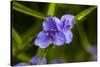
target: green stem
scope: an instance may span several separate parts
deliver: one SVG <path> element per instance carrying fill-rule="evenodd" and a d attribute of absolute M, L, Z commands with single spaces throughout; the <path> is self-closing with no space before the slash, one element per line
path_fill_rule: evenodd
<path fill-rule="evenodd" d="M 43 60 L 47 53 L 52 47 L 53 49 L 53 45 L 50 45 L 48 48 L 44 49 L 44 51 L 37 64 L 40 65 L 41 61 Z"/>
<path fill-rule="evenodd" d="M 50 3 L 48 9 L 47 15 L 49 15 L 53 16 L 55 11 L 55 8 L 56 4 L 54 3 Z"/>

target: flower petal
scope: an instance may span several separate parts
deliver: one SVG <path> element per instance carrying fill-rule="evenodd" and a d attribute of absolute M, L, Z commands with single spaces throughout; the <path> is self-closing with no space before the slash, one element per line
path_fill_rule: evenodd
<path fill-rule="evenodd" d="M 87 49 L 88 52 L 91 53 L 92 57 L 93 55 L 93 60 L 97 60 L 97 48 L 94 46 L 90 44 Z"/>
<path fill-rule="evenodd" d="M 49 16 L 44 20 L 43 25 L 43 30 L 47 31 L 53 29 L 51 28 L 56 29 L 57 29 L 56 22 L 55 24 L 56 20 L 55 21 L 53 16 Z"/>
<path fill-rule="evenodd" d="M 35 41 L 35 45 L 39 46 L 41 48 L 45 48 L 49 46 L 50 42 L 50 38 L 48 37 L 47 36 L 45 32 L 43 31 L 39 33 Z"/>
<path fill-rule="evenodd" d="M 70 14 L 66 14 L 61 17 L 61 22 L 67 22 L 68 26 L 71 26 L 73 29 L 74 25 L 74 20 L 75 22 L 74 17 L 74 16 Z"/>
<path fill-rule="evenodd" d="M 42 55 L 37 55 L 35 56 L 34 56 L 30 62 L 30 64 L 35 65 L 37 65 L 38 62 L 41 56 Z M 41 62 L 40 64 L 46 64 L 47 62 L 47 61 L 45 57 Z"/>
<path fill-rule="evenodd" d="M 56 17 L 52 18 L 55 20 L 56 25 L 59 31 L 60 29 L 61 31 L 62 24 L 60 20 L 61 19 L 59 19 Z"/>
<path fill-rule="evenodd" d="M 30 64 L 35 65 L 37 65 L 38 61 L 39 61 L 40 55 L 37 55 L 35 56 L 31 59 Z"/>
<path fill-rule="evenodd" d="M 67 45 L 68 44 L 72 41 L 73 35 L 71 31 L 72 30 L 63 30 L 64 35 L 65 33 L 66 41 Z"/>
<path fill-rule="evenodd" d="M 55 45 L 60 46 L 64 44 L 66 40 L 65 35 L 61 32 L 60 32 L 54 36 L 53 43 Z"/>

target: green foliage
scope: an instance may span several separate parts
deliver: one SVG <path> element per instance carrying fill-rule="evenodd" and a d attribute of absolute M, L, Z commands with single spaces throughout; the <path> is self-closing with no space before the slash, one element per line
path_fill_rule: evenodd
<path fill-rule="evenodd" d="M 21 48 L 20 45 L 24 46 L 21 44 L 23 44 L 22 41 L 21 37 L 19 35 L 13 27 L 12 29 L 12 34 L 13 46 L 13 51 L 12 49 L 13 53 L 13 56 L 16 52 L 16 49 L 20 49 Z"/>
<path fill-rule="evenodd" d="M 88 45 L 89 45 L 89 42 L 84 29 L 82 25 L 80 24 L 75 25 L 77 26 L 77 29 L 79 33 L 80 39 L 81 42 L 84 49 L 86 50 Z M 86 19 L 88 15 L 90 15 L 92 11 L 97 7 L 95 6 L 91 6 L 93 7 L 90 7 L 87 9 L 83 11 L 77 15 L 75 17 L 76 23 L 79 22 L 81 22 Z"/>
<path fill-rule="evenodd" d="M 83 11 L 77 15 L 75 17 L 76 21 L 77 22 L 75 23 L 80 22 L 84 20 L 85 20 L 88 15 L 92 13 L 91 12 L 97 7 L 95 6 L 91 6 L 93 7 L 90 7 L 87 9 Z"/>
<path fill-rule="evenodd" d="M 31 16 L 36 17 L 40 19 L 44 19 L 45 17 L 45 16 L 37 11 L 34 10 L 20 4 L 21 3 L 13 2 L 13 9 L 20 12 L 24 13 Z"/>
<path fill-rule="evenodd" d="M 14 40 L 15 40 L 17 44 L 21 45 L 22 44 L 22 40 L 19 35 L 13 27 L 12 29 L 12 36 Z"/>

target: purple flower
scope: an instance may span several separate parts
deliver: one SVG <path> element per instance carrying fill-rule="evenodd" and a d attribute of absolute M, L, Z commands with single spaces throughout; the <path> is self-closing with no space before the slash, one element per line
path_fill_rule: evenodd
<path fill-rule="evenodd" d="M 70 29 L 74 27 L 74 23 L 75 19 L 74 21 L 74 16 L 70 14 L 65 14 L 67 15 L 63 15 L 61 18 L 61 23 L 58 24 L 58 25 L 60 29 L 64 34 L 66 38 L 66 42 L 67 44 L 71 43 L 73 36 L 73 35 Z"/>
<path fill-rule="evenodd" d="M 88 49 L 89 54 L 90 52 L 93 57 L 93 60 L 97 60 L 97 50 L 95 46 L 89 45 L 87 51 Z"/>
<path fill-rule="evenodd" d="M 59 29 L 57 25 L 57 23 L 60 23 L 60 20 L 57 18 L 52 16 L 48 16 L 46 19 L 45 21 L 44 19 L 43 26 L 43 31 L 40 32 L 37 37 L 35 41 L 35 45 L 39 46 L 41 48 L 45 48 L 49 46 L 51 42 L 52 43 L 55 45 L 58 45 L 59 46 L 64 44 L 66 40 L 64 33 L 63 34 L 60 30 L 59 32 Z"/>
<path fill-rule="evenodd" d="M 35 65 L 37 65 L 38 62 L 41 56 L 42 55 L 37 55 L 35 56 L 31 59 L 30 64 Z M 45 57 L 41 62 L 40 64 L 46 64 L 47 62 L 46 63 L 47 59 Z"/>
<path fill-rule="evenodd" d="M 74 27 L 74 16 L 72 15 L 66 14 L 68 15 L 64 15 L 60 18 L 62 19 L 60 20 L 57 18 L 53 16 L 49 16 L 44 20 L 43 25 L 43 31 L 40 32 L 37 37 L 35 41 L 35 45 L 39 46 L 41 48 L 47 48 L 50 44 L 50 43 L 55 45 L 60 46 L 64 44 L 65 43 L 69 44 L 72 40 L 73 35 L 70 29 L 72 27 Z"/>
<path fill-rule="evenodd" d="M 42 55 L 37 55 L 35 56 L 30 60 L 29 64 L 27 64 L 23 62 L 19 63 L 13 66 L 16 67 L 24 66 L 31 65 L 37 65 L 38 62 L 41 56 Z M 45 58 L 44 57 L 40 64 L 43 65 L 41 64 L 46 64 L 47 63 L 47 59 Z"/>

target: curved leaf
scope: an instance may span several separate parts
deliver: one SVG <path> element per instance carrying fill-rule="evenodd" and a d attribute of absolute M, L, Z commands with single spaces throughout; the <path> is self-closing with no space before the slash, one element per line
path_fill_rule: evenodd
<path fill-rule="evenodd" d="M 15 2 L 13 2 L 13 9 L 20 12 L 24 13 L 28 15 L 36 17 L 40 19 L 44 19 L 45 17 L 45 16 L 37 11 L 36 11 L 25 6 L 20 4 L 21 3 Z"/>
<path fill-rule="evenodd" d="M 75 17 L 76 23 L 84 20 L 85 18 L 86 20 L 86 18 L 96 7 L 97 6 L 93 6 L 91 7 L 90 7 L 87 9 L 81 12 L 77 15 Z"/>

